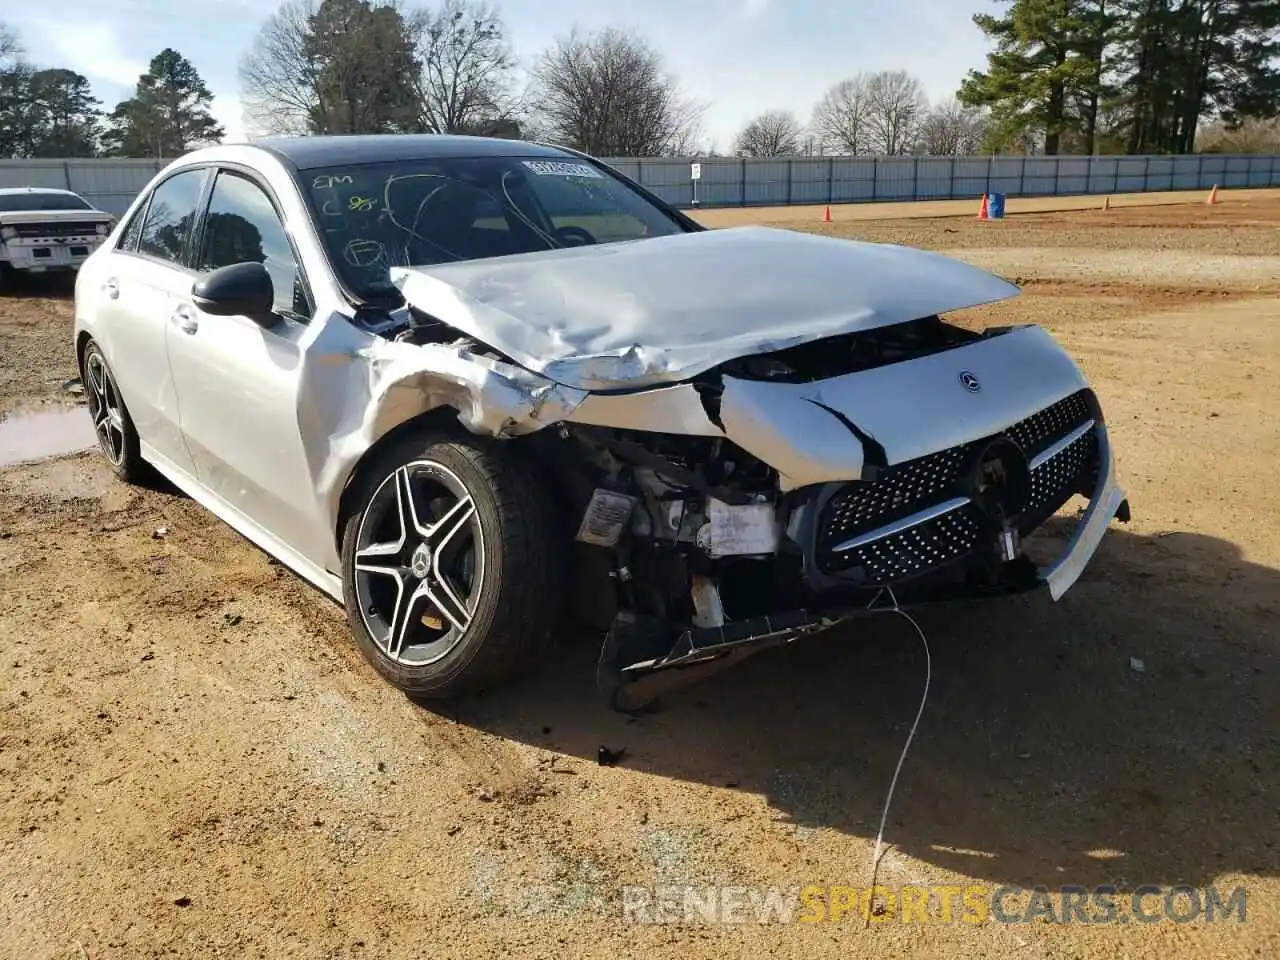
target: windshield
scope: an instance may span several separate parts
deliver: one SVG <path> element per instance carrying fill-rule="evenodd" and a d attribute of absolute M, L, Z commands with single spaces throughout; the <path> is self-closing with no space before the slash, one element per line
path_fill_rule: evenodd
<path fill-rule="evenodd" d="M 685 232 L 680 223 L 623 182 L 585 162 L 523 157 L 483 157 L 475 158 L 439 158 L 306 170 L 300 174 L 331 260 L 347 287 L 360 298 L 371 301 L 400 300 L 388 274 L 391 266 L 430 265 L 582 245 L 626 241 Z"/>
<path fill-rule="evenodd" d="M 67 210 L 90 210 L 94 208 L 81 198 L 73 194 L 26 192 L 13 194 L 0 194 L 0 212 L 56 211 Z"/>

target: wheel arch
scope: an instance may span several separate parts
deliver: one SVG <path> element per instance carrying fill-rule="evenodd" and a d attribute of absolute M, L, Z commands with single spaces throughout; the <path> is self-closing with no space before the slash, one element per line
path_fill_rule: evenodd
<path fill-rule="evenodd" d="M 75 354 L 78 374 L 83 378 L 84 372 L 84 357 L 89 343 L 94 339 L 90 331 L 86 329 L 82 329 L 77 335 L 75 343 Z"/>
<path fill-rule="evenodd" d="M 333 531 L 334 544 L 340 554 L 344 529 L 350 516 L 357 508 L 355 497 L 367 473 L 386 449 L 401 441 L 407 435 L 430 430 L 453 434 L 468 434 L 459 419 L 459 412 L 454 406 L 442 405 L 421 412 L 395 425 L 370 445 L 358 458 L 348 473 L 339 495 Z"/>

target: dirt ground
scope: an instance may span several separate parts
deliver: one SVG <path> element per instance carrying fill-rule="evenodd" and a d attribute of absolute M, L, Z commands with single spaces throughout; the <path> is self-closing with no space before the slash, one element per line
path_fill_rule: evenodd
<path fill-rule="evenodd" d="M 1262 958 L 1280 953 L 1280 493 L 1280 198 L 1224 195 L 1224 203 L 1018 215 L 994 224 L 963 218 L 778 224 L 945 250 L 1021 282 L 1025 295 L 969 319 L 1043 323 L 1083 365 L 1107 413 L 1134 522 L 1113 527 L 1083 578 L 1059 605 L 1041 597 L 922 614 L 932 653 L 932 688 L 888 820 L 881 885 L 1088 886 L 1245 886 L 1247 917 L 1211 923 L 945 922 L 876 921 L 647 925 L 623 921 L 624 885 L 865 886 L 882 802 L 921 694 L 924 655 L 910 625 L 890 617 L 767 654 L 668 699 L 660 712 L 634 719 L 608 711 L 593 692 L 594 645 L 568 639 L 539 676 L 503 693 L 433 711 L 411 704 L 378 680 L 356 655 L 337 608 L 187 499 L 167 489 L 124 488 L 90 454 L 0 470 L 0 956 L 25 960 L 186 957 L 743 957 Z M 56 289 L 0 297 L 0 411 L 68 401 L 70 301 Z M 599 746 L 627 749 L 618 766 L 597 765 Z"/>

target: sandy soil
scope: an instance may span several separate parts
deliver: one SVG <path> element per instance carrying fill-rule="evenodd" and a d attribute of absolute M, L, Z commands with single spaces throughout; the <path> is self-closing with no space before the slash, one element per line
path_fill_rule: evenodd
<path fill-rule="evenodd" d="M 115 484 L 92 454 L 0 471 L 0 956 L 20 958 L 297 957 L 324 958 L 556 956 L 1133 958 L 1272 957 L 1280 950 L 1280 697 L 1280 499 L 1272 476 L 1280 455 L 1280 201 L 1017 216 L 995 225 L 953 219 L 825 225 L 841 233 L 950 250 L 1024 282 L 1024 297 L 972 315 L 973 322 L 1035 321 L 1048 327 L 1083 365 L 1109 415 L 1134 522 L 1113 528 L 1083 579 L 1058 606 L 1041 597 L 923 615 L 933 653 L 933 689 L 889 818 L 881 884 L 1188 885 L 1247 889 L 1247 921 L 1094 925 L 1042 922 L 832 924 L 639 926 L 621 920 L 623 884 L 865 885 L 881 804 L 920 694 L 924 658 L 910 626 L 891 618 L 766 655 L 668 700 L 661 712 L 635 719 L 606 711 L 592 691 L 593 645 L 566 638 L 552 663 L 518 689 L 433 712 L 411 704 L 380 683 L 352 650 L 338 609 L 178 493 Z M 60 397 L 56 385 L 74 372 L 67 352 L 70 303 L 43 295 L 0 298 L 0 410 Z M 596 765 L 599 745 L 628 750 L 619 766 Z"/>

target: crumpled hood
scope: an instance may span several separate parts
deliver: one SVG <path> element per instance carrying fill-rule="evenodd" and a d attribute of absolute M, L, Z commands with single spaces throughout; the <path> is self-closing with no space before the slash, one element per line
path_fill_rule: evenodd
<path fill-rule="evenodd" d="M 637 388 L 683 380 L 736 357 L 775 351 L 842 333 L 870 329 L 1009 298 L 1019 293 L 1015 286 L 987 272 L 942 255 L 901 246 L 851 241 L 774 228 L 742 227 L 424 267 L 393 268 L 390 276 L 410 304 L 556 382 L 583 390 Z"/>

